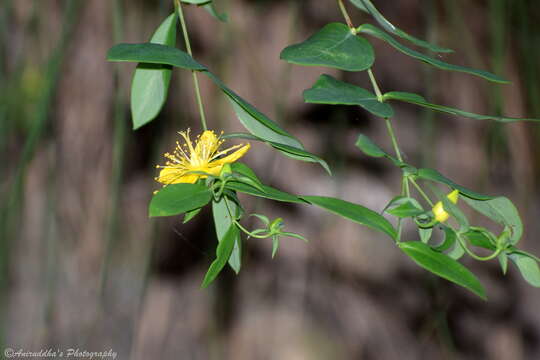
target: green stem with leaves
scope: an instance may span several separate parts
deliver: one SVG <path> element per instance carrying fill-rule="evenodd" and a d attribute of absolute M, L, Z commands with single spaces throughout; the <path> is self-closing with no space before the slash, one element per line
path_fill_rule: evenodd
<path fill-rule="evenodd" d="M 457 238 L 461 246 L 467 254 L 476 260 L 481 261 L 487 261 L 491 260 L 495 258 L 503 251 L 503 247 L 498 247 L 495 252 L 485 257 L 482 257 L 477 255 L 469 249 L 467 245 L 460 235 L 458 234 Z"/>
<path fill-rule="evenodd" d="M 197 72 L 193 69 L 192 73 L 195 93 L 200 115 L 201 124 L 204 130 L 208 129 L 207 127 L 206 118 L 203 105 L 197 74 Z M 193 57 L 190 43 L 189 36 L 180 0 L 174 0 L 175 5 L 181 25 L 186 49 L 189 55 Z"/>

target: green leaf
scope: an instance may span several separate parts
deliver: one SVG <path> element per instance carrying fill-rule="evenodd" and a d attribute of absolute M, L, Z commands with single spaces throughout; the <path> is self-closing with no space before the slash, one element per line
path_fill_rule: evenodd
<path fill-rule="evenodd" d="M 276 123 L 257 110 L 257 109 L 231 90 L 218 78 L 212 73 L 205 71 L 204 73 L 227 95 L 239 120 L 248 131 L 255 137 L 266 142 L 287 156 L 298 160 L 319 163 L 326 171 L 330 172 L 329 168 L 325 161 L 313 154 L 306 151 L 300 141 L 284 130 Z"/>
<path fill-rule="evenodd" d="M 172 72 L 171 66 L 167 65 L 142 63 L 137 66 L 133 76 L 131 88 L 131 109 L 133 124 L 133 128 L 137 129 L 151 121 L 159 114 L 166 100 Z M 152 37 L 150 42 L 169 46 L 175 46 L 176 40 L 176 27 L 177 19 L 175 14 L 173 13 L 163 21 Z"/>
<path fill-rule="evenodd" d="M 192 210 L 200 208 L 207 204 L 212 199 L 212 192 L 205 186 L 201 184 L 191 184 L 184 183 L 180 184 L 173 184 L 165 186 L 152 197 L 149 208 L 149 217 L 178 215 Z"/>
<path fill-rule="evenodd" d="M 413 217 L 421 214 L 425 212 L 421 205 L 420 205 L 416 199 L 408 197 L 402 196 L 397 196 L 389 202 L 389 203 L 386 207 L 385 212 L 389 214 L 400 218 Z"/>
<path fill-rule="evenodd" d="M 212 206 L 214 222 L 217 238 L 219 242 L 223 241 L 228 231 L 233 224 L 233 222 L 230 216 L 229 211 L 236 217 L 240 215 L 240 210 L 234 201 L 225 200 L 227 199 L 224 195 L 219 201 L 213 201 Z M 228 261 L 230 266 L 235 272 L 237 275 L 241 269 L 242 240 L 239 232 L 238 231 L 234 240 L 234 248 Z"/>
<path fill-rule="evenodd" d="M 176 48 L 164 45 L 150 43 L 132 44 L 123 43 L 114 46 L 108 51 L 107 58 L 108 61 L 117 62 L 135 62 L 142 63 L 163 64 L 191 70 L 197 70 L 199 71 L 206 70 L 206 67 L 197 62 L 188 54 Z"/>
<path fill-rule="evenodd" d="M 521 238 L 523 231 L 523 225 L 521 219 L 517 210 L 513 203 L 506 197 L 497 197 L 484 201 L 480 201 L 472 199 L 464 199 L 467 203 L 470 206 L 479 212 L 497 223 L 507 227 L 511 230 L 510 243 L 515 245 Z"/>
<path fill-rule="evenodd" d="M 213 282 L 218 275 L 227 263 L 233 251 L 236 241 L 235 241 L 239 235 L 239 230 L 235 225 L 231 225 L 230 227 L 222 239 L 218 244 L 216 252 L 216 258 L 211 265 L 208 270 L 205 276 L 201 287 L 206 288 L 209 284 Z"/>
<path fill-rule="evenodd" d="M 456 245 L 457 237 L 457 235 L 455 231 L 451 228 L 447 226 L 443 225 L 444 236 L 444 240 L 438 245 L 433 247 L 435 251 L 442 252 L 447 251 L 447 250 Z"/>
<path fill-rule="evenodd" d="M 397 237 L 397 233 L 391 223 L 382 216 L 374 211 L 362 206 L 339 199 L 330 197 L 312 196 L 301 196 L 301 198 L 332 213 L 336 214 L 360 224 L 382 232 L 394 239 Z"/>
<path fill-rule="evenodd" d="M 452 249 L 446 253 L 446 255 L 455 260 L 459 260 L 465 253 L 465 251 L 460 242 L 458 241 L 456 241 Z M 459 234 L 457 234 L 457 236 L 462 236 Z"/>
<path fill-rule="evenodd" d="M 402 242 L 397 245 L 415 262 L 420 266 L 429 271 L 443 278 L 455 283 L 468 289 L 486 301 L 485 290 L 477 278 L 466 268 L 458 262 L 443 254 L 433 250 L 427 245 L 417 240 L 412 242 Z"/>
<path fill-rule="evenodd" d="M 388 21 L 369 0 L 349 0 L 360 9 L 371 14 L 378 23 L 388 32 L 392 34 L 402 38 L 416 45 L 421 47 L 426 48 L 434 52 L 454 52 L 451 49 L 443 48 L 425 41 L 418 39 L 413 36 L 408 34 L 402 30 L 398 28 Z"/>
<path fill-rule="evenodd" d="M 359 9 L 365 12 L 369 12 L 362 2 L 361 0 L 349 0 L 351 3 Z"/>
<path fill-rule="evenodd" d="M 277 150 L 282 154 L 290 158 L 297 160 L 308 162 L 318 163 L 326 170 L 328 174 L 332 174 L 330 169 L 327 163 L 321 158 L 316 155 L 309 152 L 303 149 L 293 146 L 291 146 L 266 140 L 250 134 L 240 133 L 233 133 L 222 136 L 223 139 L 230 138 L 239 138 L 249 140 L 260 141 L 265 143 Z"/>
<path fill-rule="evenodd" d="M 191 220 L 197 215 L 199 214 L 202 209 L 203 208 L 199 208 L 197 209 L 196 209 L 186 212 L 184 217 L 183 224 L 185 224 Z"/>
<path fill-rule="evenodd" d="M 508 255 L 508 256 L 513 263 L 517 266 L 521 274 L 526 281 L 530 284 L 535 287 L 540 287 L 540 270 L 538 264 L 536 260 L 528 256 L 518 253 L 512 253 Z"/>
<path fill-rule="evenodd" d="M 489 196 L 478 193 L 470 190 L 462 186 L 455 183 L 451 180 L 446 177 L 436 170 L 428 168 L 422 168 L 417 170 L 416 177 L 418 178 L 435 182 L 447 185 L 453 189 L 457 189 L 460 193 L 460 194 L 472 199 L 485 200 L 493 199 L 494 197 Z"/>
<path fill-rule="evenodd" d="M 283 144 L 271 142 L 268 142 L 271 146 L 278 150 L 283 154 L 288 157 L 298 160 L 308 162 L 312 162 L 320 164 L 326 171 L 329 175 L 333 175 L 326 161 L 319 157 L 305 150 Z"/>
<path fill-rule="evenodd" d="M 498 76 L 486 71 L 469 68 L 457 65 L 450 64 L 437 59 L 435 59 L 409 48 L 403 45 L 387 34 L 378 28 L 370 24 L 364 24 L 356 29 L 360 33 L 371 35 L 384 41 L 406 55 L 424 62 L 442 70 L 461 72 L 477 76 L 496 83 L 508 83 L 508 81 Z"/>
<path fill-rule="evenodd" d="M 213 1 L 211 0 L 181 0 L 182 3 L 184 3 L 196 5 L 200 6 L 206 4 L 210 3 Z"/>
<path fill-rule="evenodd" d="M 213 74 L 205 70 L 204 74 L 208 76 L 223 92 L 229 99 L 242 125 L 252 134 L 262 139 L 299 148 L 303 148 L 302 144 L 295 138 L 284 130 L 276 123 L 260 112 L 257 109 L 231 90 L 218 78 Z"/>
<path fill-rule="evenodd" d="M 265 185 L 262 187 L 266 190 L 263 192 L 251 186 L 237 182 L 231 181 L 227 183 L 227 188 L 236 191 L 242 192 L 251 195 L 278 201 L 294 203 L 301 203 L 305 204 L 306 202 L 295 195 L 290 194 L 273 188 Z"/>
<path fill-rule="evenodd" d="M 389 104 L 379 101 L 375 95 L 369 91 L 357 86 L 344 82 L 340 81 L 329 75 L 322 74 L 312 88 L 305 90 L 303 94 L 305 102 L 309 103 L 326 104 L 358 105 L 376 116 L 384 118 L 391 118 L 394 114 L 393 109 Z"/>
<path fill-rule="evenodd" d="M 274 258 L 276 254 L 280 244 L 280 240 L 278 235 L 273 235 L 272 238 L 272 253 L 271 255 L 272 259 Z"/>
<path fill-rule="evenodd" d="M 462 234 L 473 246 L 479 247 L 494 251 L 496 250 L 496 245 L 494 245 L 490 239 L 489 231 L 483 228 L 479 227 L 471 227 L 468 231 Z M 495 235 L 490 235 L 493 237 Z"/>
<path fill-rule="evenodd" d="M 538 122 L 540 119 L 528 118 L 517 118 L 486 115 L 481 115 L 450 107 L 430 103 L 422 96 L 414 93 L 402 92 L 392 91 L 394 92 L 389 92 L 383 95 L 383 100 L 396 100 L 417 105 L 443 113 L 479 120 L 492 120 L 500 122 L 507 123 L 522 121 L 531 121 Z"/>
<path fill-rule="evenodd" d="M 215 4 L 213 1 L 204 5 L 203 4 L 204 9 L 212 16 L 216 19 L 220 21 L 225 23 L 228 22 L 228 16 L 227 14 L 223 12 L 223 13 L 218 12 L 215 6 Z"/>
<path fill-rule="evenodd" d="M 241 162 L 237 162 L 230 164 L 231 168 L 234 173 L 237 173 L 249 178 L 254 182 L 258 184 L 261 188 L 262 187 L 264 186 L 253 170 L 245 164 Z"/>
<path fill-rule="evenodd" d="M 421 228 L 418 228 L 419 234 L 420 239 L 422 243 L 428 244 L 428 243 L 431 238 L 433 230 L 433 228 L 429 228 L 425 229 Z"/>
<path fill-rule="evenodd" d="M 390 156 L 364 134 L 360 134 L 355 144 L 362 152 L 368 156 L 379 158 L 388 156 Z"/>
<path fill-rule="evenodd" d="M 503 275 L 506 275 L 508 266 L 508 258 L 507 254 L 503 252 L 497 257 L 499 261 Z"/>
<path fill-rule="evenodd" d="M 290 63 L 307 66 L 324 66 L 349 71 L 361 71 L 369 69 L 373 64 L 375 57 L 373 49 L 370 43 L 365 39 L 359 36 L 355 36 L 347 26 L 341 23 L 332 23 L 325 26 L 315 34 L 302 43 L 292 45 L 284 49 L 281 53 L 280 58 Z"/>

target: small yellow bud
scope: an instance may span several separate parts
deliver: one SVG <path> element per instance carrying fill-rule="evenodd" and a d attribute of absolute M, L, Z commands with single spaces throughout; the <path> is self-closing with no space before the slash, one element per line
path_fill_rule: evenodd
<path fill-rule="evenodd" d="M 436 220 L 442 223 L 448 220 L 449 216 L 448 212 L 445 211 L 443 205 L 442 201 L 438 201 L 435 205 L 432 210 Z M 459 190 L 455 190 L 453 191 L 447 195 L 447 197 L 453 204 L 457 204 L 459 194 Z"/>

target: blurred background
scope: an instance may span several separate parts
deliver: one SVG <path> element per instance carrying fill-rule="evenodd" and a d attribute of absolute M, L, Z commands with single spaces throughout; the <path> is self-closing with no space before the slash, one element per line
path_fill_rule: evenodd
<path fill-rule="evenodd" d="M 526 284 L 512 264 L 504 277 L 496 261 L 481 264 L 464 260 L 487 288 L 488 302 L 418 268 L 384 236 L 314 208 L 241 197 L 246 209 L 285 219 L 286 229 L 305 235 L 311 243 L 285 238 L 275 260 L 271 260 L 271 240 L 249 239 L 242 270 L 237 277 L 228 267 L 208 290 L 200 290 L 200 283 L 214 256 L 216 241 L 210 212 L 206 210 L 185 226 L 181 217 L 148 219 L 147 206 L 154 189 L 155 164 L 163 162 L 162 153 L 173 148 L 177 131 L 190 127 L 196 133 L 200 131 L 190 73 L 175 69 L 167 102 L 158 119 L 134 133 L 131 129 L 129 94 L 133 64 L 106 63 L 105 52 L 117 42 L 145 42 L 173 8 L 170 0 L 2 0 L 0 11 L 0 274 L 1 345 L 34 352 L 44 348 L 77 348 L 90 351 L 116 350 L 119 359 L 540 359 L 540 291 Z M 399 190 L 399 171 L 387 163 L 366 158 L 353 145 L 360 131 L 387 149 L 391 148 L 383 123 L 358 107 L 304 105 L 301 94 L 323 73 L 369 88 L 367 74 L 292 66 L 278 59 L 280 51 L 287 45 L 302 41 L 328 22 L 343 21 L 334 0 L 218 0 L 217 9 L 229 13 L 229 23 L 219 23 L 201 8 L 185 6 L 195 58 L 210 68 L 233 89 L 301 140 L 309 150 L 327 160 L 335 174 L 331 178 L 317 165 L 290 160 L 257 143 L 244 158 L 266 184 L 294 193 L 340 197 L 380 211 Z M 405 57 L 378 40 L 370 39 L 378 53 L 374 69 L 383 91 L 396 90 L 418 92 L 434 102 L 481 113 L 540 117 L 540 8 L 535 0 L 397 0 L 374 2 L 392 22 L 411 34 L 457 51 L 439 56 L 446 61 L 492 71 L 513 81 L 509 86 L 492 85 L 467 75 L 440 72 Z M 395 128 L 408 163 L 436 168 L 459 183 L 480 192 L 510 196 L 522 213 L 526 231 L 520 247 L 539 255 L 540 127 L 527 123 L 502 125 L 434 114 L 412 106 L 395 104 Z M 204 78 L 200 78 L 210 128 L 229 132 L 243 130 L 220 91 Z M 355 25 L 372 20 L 346 3 Z M 406 228 L 405 239 L 418 239 L 415 230 Z"/>

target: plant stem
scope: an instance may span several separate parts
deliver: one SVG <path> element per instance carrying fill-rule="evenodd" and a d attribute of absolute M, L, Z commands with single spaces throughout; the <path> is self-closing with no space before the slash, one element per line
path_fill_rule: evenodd
<path fill-rule="evenodd" d="M 344 4 L 342 0 L 337 0 L 338 2 L 339 7 L 346 21 L 347 25 L 355 34 L 356 32 L 354 25 L 353 25 L 349 15 Z"/>
<path fill-rule="evenodd" d="M 242 231 L 249 236 L 255 238 L 263 239 L 267 238 L 272 235 L 271 234 L 261 235 L 255 234 L 244 228 L 236 219 L 232 214 L 231 210 L 229 206 L 228 200 L 226 196 L 223 196 L 227 210 L 227 211 L 232 222 Z"/>
<path fill-rule="evenodd" d="M 427 195 L 419 185 L 413 178 L 409 178 L 409 179 L 413 185 L 418 191 L 421 195 L 432 208 L 434 205 L 433 203 Z"/>
<path fill-rule="evenodd" d="M 195 92 L 198 105 L 199 109 L 201 123 L 203 130 L 207 130 L 207 126 L 205 114 L 197 76 L 197 72 L 193 69 L 192 73 Z M 189 37 L 188 31 L 186 25 L 182 8 L 181 1 L 179 0 L 175 0 L 175 5 L 180 21 L 184 38 L 186 49 L 189 55 L 192 56 L 192 52 Z"/>
<path fill-rule="evenodd" d="M 498 247 L 494 253 L 485 257 L 482 257 L 475 254 L 469 249 L 459 234 L 458 234 L 457 238 L 460 244 L 467 254 L 476 260 L 481 261 L 486 261 L 491 260 L 498 256 L 503 250 L 503 248 L 499 247 Z"/>
<path fill-rule="evenodd" d="M 367 70 L 369 77 L 378 100 L 379 102 L 383 102 L 383 97 L 379 87 L 372 71 L 371 68 Z"/>

